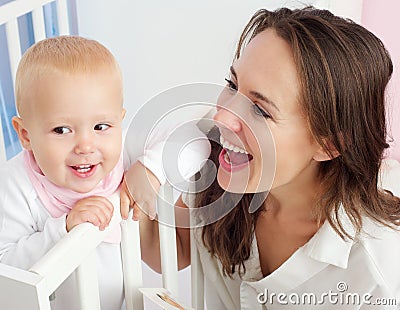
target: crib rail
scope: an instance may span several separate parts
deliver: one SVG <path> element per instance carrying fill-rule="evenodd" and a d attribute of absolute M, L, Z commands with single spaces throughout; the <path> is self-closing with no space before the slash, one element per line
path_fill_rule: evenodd
<path fill-rule="evenodd" d="M 118 195 L 114 195 L 109 199 L 114 205 L 114 214 L 109 226 L 103 232 L 90 223 L 83 223 L 75 227 L 35 264 L 27 272 L 0 263 L 0 286 L 2 290 L 0 297 L 0 304 L 3 309 L 35 309 L 45 310 L 50 309 L 49 297 L 70 274 L 76 272 L 78 287 L 78 298 L 81 310 L 93 310 L 100 309 L 95 249 L 116 226 L 121 224 L 122 241 L 121 239 L 123 270 L 124 274 L 132 276 L 124 284 L 127 310 L 143 309 L 143 298 L 139 290 L 142 285 L 142 275 L 136 271 L 141 269 L 139 230 L 139 224 L 131 219 L 122 220 L 119 211 L 119 200 Z M 29 306 L 25 308 L 26 300 L 30 300 Z M 11 294 L 4 294 L 4 289 L 9 290 Z"/>

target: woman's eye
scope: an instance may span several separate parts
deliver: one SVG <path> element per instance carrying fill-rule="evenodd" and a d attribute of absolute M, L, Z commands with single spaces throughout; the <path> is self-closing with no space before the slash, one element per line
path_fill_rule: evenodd
<path fill-rule="evenodd" d="M 106 124 L 97 124 L 96 126 L 95 124 L 94 130 L 103 131 L 108 129 L 109 127 L 110 129 L 110 125 Z"/>
<path fill-rule="evenodd" d="M 265 118 L 271 118 L 271 116 L 266 112 L 258 105 L 257 104 L 253 104 L 253 110 L 255 114 L 261 116 Z"/>
<path fill-rule="evenodd" d="M 65 127 L 57 127 L 53 129 L 53 132 L 60 135 L 63 134 L 69 133 L 72 131 L 69 128 Z"/>
<path fill-rule="evenodd" d="M 232 80 L 225 78 L 226 83 L 227 81 L 227 86 L 228 86 L 230 90 L 237 91 L 237 87 L 235 83 Z"/>

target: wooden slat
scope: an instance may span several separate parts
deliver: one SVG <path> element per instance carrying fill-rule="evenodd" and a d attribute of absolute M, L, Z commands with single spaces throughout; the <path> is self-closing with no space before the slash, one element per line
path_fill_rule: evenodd
<path fill-rule="evenodd" d="M 66 0 L 58 0 L 56 1 L 58 25 L 59 31 L 59 35 L 69 35 L 70 33 L 69 27 L 68 12 L 67 4 Z"/>
<path fill-rule="evenodd" d="M 42 40 L 46 38 L 45 25 L 44 16 L 42 7 L 40 7 L 33 10 L 32 11 L 32 21 L 34 33 L 35 42 L 41 41 Z"/>
<path fill-rule="evenodd" d="M 192 230 L 191 232 L 191 243 L 194 244 L 191 248 L 191 285 L 192 303 L 192 307 L 197 310 L 204 310 L 204 274 L 202 268 L 198 251 L 196 247 L 194 238 Z"/>
<path fill-rule="evenodd" d="M 125 294 L 126 310 L 144 310 L 143 295 L 139 290 L 143 285 L 142 267 L 140 243 L 139 225 L 139 221 L 133 221 L 132 218 L 133 209 L 132 209 L 127 220 L 123 220 L 121 223 L 121 233 L 122 231 L 121 247 L 123 270 L 123 274 Z"/>
<path fill-rule="evenodd" d="M 196 222 L 194 210 L 195 206 L 195 194 L 188 195 L 189 200 L 190 228 L 191 256 L 191 291 L 192 307 L 197 310 L 204 310 L 204 275 L 201 264 L 199 254 L 197 248 L 195 236 Z M 189 193 L 196 193 L 195 180 L 193 176 L 190 183 L 190 188 Z"/>
<path fill-rule="evenodd" d="M 15 80 L 16 72 L 20 58 L 21 58 L 21 48 L 20 44 L 19 35 L 18 23 L 16 18 L 10 20 L 5 24 L 6 28 L 6 35 L 9 55 L 10 65 L 12 76 L 13 85 L 15 86 Z"/>
<path fill-rule="evenodd" d="M 92 251 L 88 257 L 82 261 L 78 267 L 75 272 L 77 283 L 77 287 L 80 306 L 80 310 L 100 310 L 100 301 L 97 270 L 96 252 Z"/>
<path fill-rule="evenodd" d="M 56 1 L 54 0 L 16 0 L 11 2 L 10 2 L 1 6 L 0 15 L 0 25 L 4 24 L 9 21 L 13 19 L 17 18 L 30 12 L 34 9 L 42 6 L 48 3 Z"/>
<path fill-rule="evenodd" d="M 175 217 L 173 205 L 173 190 L 170 184 L 167 183 L 160 188 L 158 200 L 158 211 L 159 231 L 160 241 L 161 263 L 163 287 L 170 291 L 173 295 L 178 296 L 179 294 L 178 273 L 177 254 L 176 238 L 175 221 Z"/>
<path fill-rule="evenodd" d="M 43 281 L 44 283 L 44 278 L 39 275 L 17 268 L 0 263 L 0 285 L 1 289 L 0 296 L 0 303 L 1 309 L 20 309 L 43 310 L 50 310 L 50 305 L 48 296 L 37 293 L 41 291 Z"/>

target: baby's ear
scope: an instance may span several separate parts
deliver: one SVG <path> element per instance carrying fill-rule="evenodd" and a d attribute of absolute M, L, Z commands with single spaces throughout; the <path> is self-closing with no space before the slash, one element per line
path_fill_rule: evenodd
<path fill-rule="evenodd" d="M 29 138 L 29 134 L 27 130 L 24 126 L 23 124 L 23 120 L 19 117 L 15 116 L 12 119 L 12 124 L 14 128 L 17 133 L 21 144 L 23 148 L 27 150 L 31 150 L 30 140 Z"/>
<path fill-rule="evenodd" d="M 325 139 L 324 140 L 325 147 L 321 146 L 319 146 L 313 157 L 314 160 L 319 161 L 326 161 L 331 160 L 341 155 L 340 154 L 339 152 L 336 148 L 329 140 Z"/>

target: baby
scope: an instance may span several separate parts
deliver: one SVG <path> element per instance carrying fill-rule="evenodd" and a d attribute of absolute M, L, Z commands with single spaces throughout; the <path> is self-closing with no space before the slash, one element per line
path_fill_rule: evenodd
<path fill-rule="evenodd" d="M 124 170 L 122 154 L 122 122 L 126 112 L 123 106 L 123 84 L 119 66 L 112 54 L 102 45 L 96 41 L 74 36 L 66 36 L 43 40 L 30 48 L 21 59 L 16 76 L 16 100 L 19 116 L 13 118 L 12 122 L 22 144 L 24 151 L 0 167 L 2 177 L 0 181 L 0 262 L 28 270 L 37 261 L 58 241 L 80 223 L 89 222 L 103 230 L 107 227 L 112 216 L 114 207 L 107 197 L 117 191 L 123 178 Z M 120 248 L 120 232 L 117 228 L 97 249 L 98 272 L 101 308 L 110 310 L 121 309 L 124 297 Z M 75 289 L 73 274 L 58 289 L 52 302 L 52 309 L 78 309 L 76 301 L 71 297 Z M 146 167 L 136 162 L 132 174 L 146 172 Z M 137 184 L 135 196 L 142 190 L 148 190 L 148 185 Z M 153 178 L 153 182 L 159 186 L 159 181 L 148 171 Z M 189 158 L 196 165 L 196 158 Z"/>

